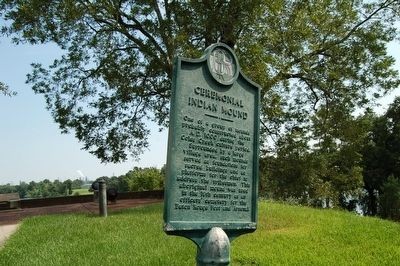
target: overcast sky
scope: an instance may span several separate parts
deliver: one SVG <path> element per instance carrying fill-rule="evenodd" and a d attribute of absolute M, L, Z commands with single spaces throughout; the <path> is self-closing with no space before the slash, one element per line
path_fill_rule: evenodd
<path fill-rule="evenodd" d="M 35 62 L 47 65 L 60 56 L 61 52 L 56 46 L 50 45 L 31 46 L 27 45 L 14 45 L 6 37 L 0 37 L 0 81 L 9 85 L 11 89 L 17 92 L 18 96 L 10 97 L 0 96 L 0 184 L 10 183 L 15 185 L 22 181 L 39 181 L 47 178 L 51 180 L 57 179 L 62 180 L 79 178 L 82 174 L 90 179 L 105 175 L 108 176 L 124 174 L 135 166 L 144 167 L 154 166 L 160 168 L 166 161 L 167 139 L 167 129 L 160 133 L 154 124 L 150 140 L 150 147 L 138 162 L 130 160 L 121 164 L 101 164 L 100 161 L 86 151 L 81 150 L 82 145 L 72 134 L 66 135 L 62 134 L 52 119 L 49 112 L 45 108 L 45 103 L 42 95 L 35 95 L 29 86 L 25 84 L 26 76 L 31 70 L 30 63 Z M 400 95 L 400 90 L 398 89 L 380 101 L 383 105 L 375 110 L 379 113 L 383 113 L 387 106 L 393 99 L 395 95 Z M 392 43 L 389 47 L 389 52 L 396 57 L 396 68 L 400 70 L 400 44 Z"/>

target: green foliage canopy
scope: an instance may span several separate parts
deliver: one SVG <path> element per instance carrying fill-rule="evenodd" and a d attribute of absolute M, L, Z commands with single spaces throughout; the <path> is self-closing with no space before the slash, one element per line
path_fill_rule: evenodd
<path fill-rule="evenodd" d="M 52 181 L 45 179 L 39 182 L 31 181 L 28 183 L 24 182 L 20 182 L 19 185 L 14 185 L 8 184 L 4 185 L 0 185 L 0 193 L 5 193 L 18 192 L 21 199 L 22 198 L 42 198 L 62 196 L 67 196 L 72 194 L 72 188 L 80 188 L 81 180 L 77 179 L 72 181 L 68 179 L 62 182 L 58 180 Z"/>
<path fill-rule="evenodd" d="M 397 183 L 396 179 L 400 179 L 400 99 L 398 96 L 389 107 L 384 115 L 371 118 L 373 122 L 364 146 L 362 151 L 363 159 L 362 163 L 363 169 L 364 186 L 367 192 L 366 202 L 367 201 L 366 211 L 368 214 L 375 215 L 379 213 L 378 207 L 379 205 L 379 200 L 385 201 L 391 196 L 385 195 L 385 191 L 391 194 Z M 384 217 L 390 217 L 386 208 L 384 207 Z M 398 197 L 394 193 L 391 197 L 395 198 Z M 392 204 L 397 204 L 395 199 Z M 393 215 L 398 217 L 398 213 Z M 388 180 L 390 176 L 392 180 Z M 389 205 L 384 204 L 385 207 Z"/>
<path fill-rule="evenodd" d="M 0 82 L 0 94 L 2 94 L 6 96 L 12 96 L 16 95 L 16 92 L 10 90 L 8 86 L 9 85 L 4 84 L 6 83 Z"/>
<path fill-rule="evenodd" d="M 380 205 L 380 209 L 379 213 L 382 218 L 388 218 L 393 220 L 400 221 L 400 178 L 396 178 L 393 176 L 389 176 L 386 182 L 381 186 L 382 194 L 379 200 Z"/>
<path fill-rule="evenodd" d="M 164 189 L 164 177 L 161 171 L 155 167 L 145 168 L 139 168 L 135 167 L 132 171 L 130 171 L 126 174 L 124 178 L 127 182 L 129 191 L 148 191 L 160 189 Z"/>
<path fill-rule="evenodd" d="M 280 138 L 277 145 L 277 152 L 276 156 L 268 156 L 261 159 L 261 181 L 262 183 L 261 192 L 272 198 L 287 201 L 293 201 L 304 204 L 321 207 L 339 206 L 346 207 L 348 199 L 353 199 L 357 197 L 363 185 L 361 162 L 362 158 L 360 151 L 362 148 L 362 139 L 366 137 L 369 128 L 362 116 L 356 119 L 352 119 L 352 123 L 349 123 L 354 130 L 355 136 L 348 134 L 347 138 L 341 138 L 342 142 L 320 143 L 316 143 L 312 149 L 311 146 L 310 137 L 303 133 L 305 131 L 293 131 Z"/>
<path fill-rule="evenodd" d="M 169 101 L 173 58 L 177 56 L 197 57 L 210 44 L 219 41 L 235 47 L 244 71 L 262 86 L 262 121 L 264 131 L 270 137 L 278 136 L 298 126 L 314 135 L 316 131 L 314 124 L 321 124 L 315 138 L 338 138 L 341 134 L 330 126 L 338 122 L 337 118 L 350 115 L 355 108 L 366 106 L 372 95 L 377 97 L 399 85 L 398 73 L 392 68 L 395 59 L 387 55 L 386 44 L 398 36 L 393 23 L 398 19 L 399 5 L 398 0 L 356 1 L 293 1 L 285 0 L 275 1 L 257 0 L 248 2 L 239 0 L 171 1 L 142 0 L 138 1 L 112 1 L 58 0 L 54 1 L 30 0 L 24 1 L 0 0 L 0 16 L 10 22 L 3 29 L 3 33 L 13 35 L 15 42 L 41 43 L 54 42 L 66 53 L 48 67 L 33 63 L 33 72 L 27 77 L 35 92 L 45 97 L 48 108 L 64 133 L 73 130 L 86 149 L 105 162 L 109 161 L 116 162 L 125 160 L 129 154 L 137 158 L 146 147 L 149 131 L 146 125 L 148 118 L 163 126 L 168 124 Z M 275 146 L 266 140 L 265 144 L 268 151 L 273 151 Z M 312 122 L 309 114 L 317 114 Z"/>

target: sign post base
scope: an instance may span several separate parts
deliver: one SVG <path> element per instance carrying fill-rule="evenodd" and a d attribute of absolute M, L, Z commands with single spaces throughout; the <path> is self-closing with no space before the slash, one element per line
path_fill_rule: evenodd
<path fill-rule="evenodd" d="M 226 233 L 219 227 L 213 227 L 206 235 L 200 245 L 198 245 L 197 256 L 197 265 L 200 266 L 223 265 L 229 265 L 230 261 L 230 242 L 228 237 Z"/>

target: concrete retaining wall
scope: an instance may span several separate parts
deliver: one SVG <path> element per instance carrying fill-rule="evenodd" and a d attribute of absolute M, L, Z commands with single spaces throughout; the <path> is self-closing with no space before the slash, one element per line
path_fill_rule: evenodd
<path fill-rule="evenodd" d="M 77 196 L 69 196 L 49 198 L 25 199 L 20 199 L 18 208 L 29 208 L 42 207 L 56 205 L 61 205 L 79 203 L 90 202 L 94 199 L 93 195 L 81 195 Z M 164 195 L 164 190 L 157 190 L 155 191 L 151 191 L 129 192 L 124 192 L 118 193 L 117 201 L 121 199 L 128 199 L 147 198 L 151 198 L 162 199 Z"/>

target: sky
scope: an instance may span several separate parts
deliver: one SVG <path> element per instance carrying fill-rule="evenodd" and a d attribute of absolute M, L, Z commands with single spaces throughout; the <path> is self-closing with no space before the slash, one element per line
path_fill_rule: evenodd
<path fill-rule="evenodd" d="M 41 63 L 46 66 L 62 54 L 59 48 L 50 44 L 33 46 L 29 45 L 14 45 L 7 37 L 0 37 L 0 80 L 19 94 L 13 97 L 0 96 L 0 185 L 9 183 L 15 185 L 22 181 L 39 181 L 46 178 L 52 180 L 63 180 L 85 177 L 92 179 L 102 176 L 122 175 L 134 167 L 155 167 L 160 168 L 166 163 L 167 145 L 167 129 L 159 133 L 156 125 L 148 123 L 152 130 L 149 140 L 150 146 L 138 161 L 129 160 L 120 164 L 103 164 L 94 156 L 87 151 L 81 149 L 83 145 L 71 134 L 62 134 L 46 108 L 44 99 L 42 95 L 35 95 L 29 85 L 25 84 L 26 76 L 31 70 L 31 63 Z M 387 107 L 393 100 L 395 96 L 400 95 L 400 89 L 397 89 L 379 101 L 380 105 L 374 111 L 382 115 Z M 388 47 L 389 54 L 393 55 L 396 59 L 396 68 L 400 71 L 400 43 L 391 43 Z"/>
<path fill-rule="evenodd" d="M 52 180 L 58 179 L 62 180 L 79 178 L 83 176 L 93 179 L 102 176 L 122 175 L 134 167 L 155 167 L 160 168 L 166 163 L 167 137 L 167 129 L 159 133 L 156 125 L 149 123 L 152 132 L 149 139 L 150 147 L 141 157 L 141 161 L 134 161 L 130 159 L 124 163 L 118 164 L 102 164 L 99 159 L 82 149 L 83 145 L 71 134 L 61 134 L 57 124 L 53 120 L 50 113 L 45 107 L 45 101 L 43 95 L 35 95 L 30 86 L 25 83 L 27 74 L 31 72 L 30 64 L 34 62 L 48 65 L 62 54 L 60 49 L 54 45 L 14 45 L 7 37 L 0 37 L 0 80 L 9 86 L 11 90 L 16 91 L 17 95 L 13 97 L 0 96 L 0 184 L 17 184 L 21 181 L 39 181 L 46 178 Z"/>

